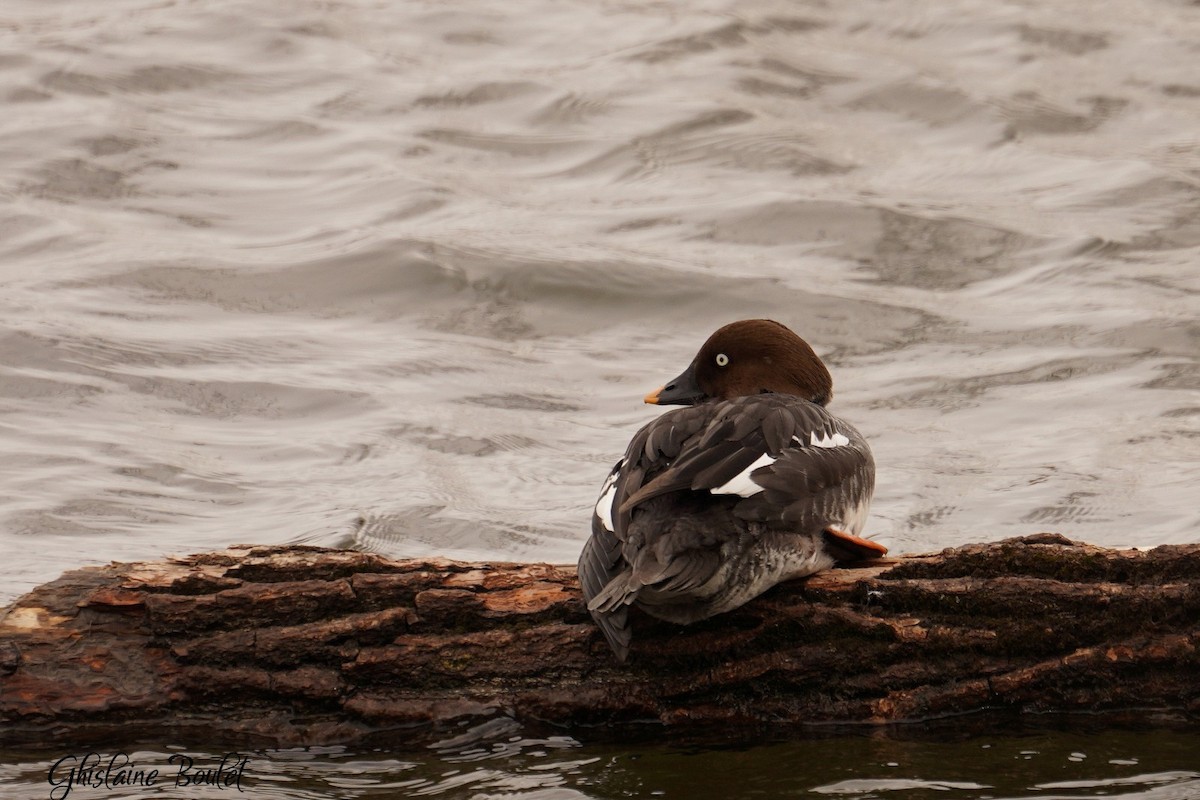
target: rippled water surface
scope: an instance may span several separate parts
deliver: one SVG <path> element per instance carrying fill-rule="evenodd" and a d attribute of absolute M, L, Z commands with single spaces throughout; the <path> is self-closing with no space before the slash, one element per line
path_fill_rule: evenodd
<path fill-rule="evenodd" d="M 189 777 L 226 762 L 235 767 L 245 757 L 238 796 L 266 800 L 315 800 L 319 798 L 510 798 L 514 800 L 606 800 L 610 798 L 674 798 L 678 800 L 802 797 L 814 800 L 1001 800 L 1022 798 L 1056 800 L 1108 797 L 1142 800 L 1194 800 L 1200 796 L 1200 735 L 1157 731 L 1107 733 L 1101 737 L 1065 732 L 985 736 L 950 742 L 915 741 L 891 736 L 846 736 L 744 747 L 685 747 L 674 745 L 635 750 L 582 742 L 563 735 L 531 737 L 502 722 L 485 724 L 419 753 L 349 752 L 341 748 L 227 752 L 182 747 L 150 750 L 135 747 L 96 755 L 107 765 L 114 757 L 130 771 L 159 769 L 156 784 L 125 789 L 83 786 L 72 791 L 71 797 L 145 798 L 183 796 L 176 784 L 185 765 Z M 24 755 L 21 763 L 0 766 L 0 778 L 29 789 L 29 797 L 45 797 L 86 754 L 81 750 L 72 761 L 59 752 L 42 758 Z M 228 798 L 234 788 L 183 784 L 187 797 Z"/>
<path fill-rule="evenodd" d="M 679 371 L 715 326 L 748 315 L 779 318 L 813 343 L 834 372 L 837 410 L 871 439 L 880 471 L 869 533 L 900 553 L 1051 529 L 1107 546 L 1199 541 L 1200 344 L 1200 13 L 1184 0 L 1023 2 L 948 0 L 933 2 L 482 2 L 204 0 L 5 0 L 0 25 L 0 602 L 73 566 L 252 542 L 303 541 L 409 555 L 573 562 L 600 480 L 636 428 L 657 412 L 639 398 Z M 1180 797 L 1169 780 L 1135 789 L 1149 797 Z"/>

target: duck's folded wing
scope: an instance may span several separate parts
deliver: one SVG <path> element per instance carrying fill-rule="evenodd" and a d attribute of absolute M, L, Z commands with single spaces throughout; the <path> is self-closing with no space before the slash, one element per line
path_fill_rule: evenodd
<path fill-rule="evenodd" d="M 613 515 L 626 459 L 620 459 L 613 468 L 603 484 L 592 517 L 592 532 L 581 553 L 578 563 L 578 576 L 584 601 L 608 642 L 621 661 L 627 656 L 631 635 L 627 618 L 628 612 L 625 606 L 616 606 L 600 611 L 594 607 L 596 598 L 617 584 L 624 569 L 621 540 L 616 536 Z"/>
<path fill-rule="evenodd" d="M 642 551 L 637 564 L 617 577 L 589 602 L 588 608 L 598 620 L 619 611 L 623 621 L 627 607 L 635 601 L 646 604 L 670 603 L 680 596 L 697 589 L 710 580 L 720 565 L 719 553 L 711 549 L 689 549 L 671 555 L 665 564 L 648 551 Z"/>
<path fill-rule="evenodd" d="M 874 480 L 874 465 L 869 451 L 864 445 L 856 446 L 852 437 L 846 437 L 851 439 L 850 443 L 829 449 L 811 446 L 788 448 L 768 469 L 753 473 L 753 481 L 763 489 L 739 504 L 733 511 L 737 517 L 748 520 L 794 523 L 797 529 L 804 530 L 827 526 L 856 533 L 860 530 L 873 492 Z"/>
<path fill-rule="evenodd" d="M 705 417 L 694 408 L 672 410 L 646 425 L 632 439 L 623 458 L 618 461 L 602 486 L 592 517 L 592 535 L 585 544 L 578 563 L 578 574 L 585 603 L 620 661 L 628 654 L 631 633 L 628 623 L 628 607 L 642 584 L 634 576 L 633 562 L 638 560 L 639 544 L 626 541 L 631 511 L 622 505 L 628 494 L 641 488 L 648 470 L 657 470 L 677 457 L 686 442 L 702 429 Z"/>
<path fill-rule="evenodd" d="M 603 590 L 621 570 L 621 543 L 612 531 L 606 529 L 595 515 L 592 524 L 592 534 L 585 544 L 578 561 L 578 576 L 585 603 L 588 602 Z"/>
<path fill-rule="evenodd" d="M 687 441 L 695 436 L 703 426 L 704 416 L 692 408 L 673 410 L 642 427 L 632 439 L 623 458 L 617 462 L 602 485 L 592 518 L 592 535 L 586 544 L 579 560 L 579 576 L 585 599 L 590 602 L 624 570 L 628 570 L 636 553 L 623 553 L 622 548 L 626 544 L 630 513 L 623 505 L 629 494 L 642 488 L 647 471 L 659 471 L 677 457 Z"/>
<path fill-rule="evenodd" d="M 624 661 L 628 654 L 632 633 L 628 621 L 628 606 L 621 604 L 600 610 L 593 607 L 603 595 L 621 581 L 620 542 L 613 534 L 594 522 L 592 535 L 585 544 L 578 563 L 578 573 L 585 604 L 619 661 Z"/>
<path fill-rule="evenodd" d="M 684 443 L 676 459 L 620 503 L 622 514 L 650 499 L 678 490 L 708 491 L 714 494 L 738 495 L 746 499 L 737 506 L 735 514 L 742 519 L 810 523 L 825 518 L 832 520 L 844 515 L 844 507 L 870 498 L 874 477 L 874 467 L 868 446 L 856 430 L 815 404 L 764 396 L 731 401 L 720 406 L 703 432 Z"/>
<path fill-rule="evenodd" d="M 629 486 L 619 510 L 624 514 L 645 501 L 681 489 L 711 489 L 722 485 L 726 480 L 713 481 L 726 476 L 732 477 L 741 473 L 762 454 L 765 445 L 757 448 L 752 440 L 753 430 L 742 432 L 745 420 L 728 413 L 729 402 L 714 408 L 700 405 L 677 413 L 692 411 L 698 424 L 688 431 L 691 435 L 677 442 L 674 453 L 662 452 L 651 454 L 648 439 L 646 452 L 642 456 L 647 463 L 653 478 L 639 486 Z"/>

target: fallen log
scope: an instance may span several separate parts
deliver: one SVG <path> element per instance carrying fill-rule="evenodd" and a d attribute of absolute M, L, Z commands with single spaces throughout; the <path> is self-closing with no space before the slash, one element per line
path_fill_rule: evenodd
<path fill-rule="evenodd" d="M 1200 707 L 1200 544 L 1158 547 L 1147 552 L 1109 550 L 1043 534 L 832 570 L 778 587 L 737 611 L 685 628 L 637 614 L 632 656 L 619 666 L 582 606 L 573 568 L 547 565 L 388 559 L 374 554 L 300 546 L 240 547 L 179 558 L 75 570 L 17 600 L 0 618 L 0 745 L 15 746 L 141 739 L 259 745 L 415 742 L 439 726 L 496 715 L 559 725 L 614 725 L 652 720 L 678 729 L 713 724 L 890 723 L 986 710 L 1089 711 L 1160 708 L 1194 719 Z"/>

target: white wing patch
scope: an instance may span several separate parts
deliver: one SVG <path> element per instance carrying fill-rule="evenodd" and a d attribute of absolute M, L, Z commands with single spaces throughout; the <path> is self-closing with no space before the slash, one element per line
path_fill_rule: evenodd
<path fill-rule="evenodd" d="M 612 515 L 612 509 L 617 488 L 617 481 L 624 463 L 622 459 L 609 475 L 602 487 L 600 496 L 595 507 L 595 513 L 600 520 L 605 529 L 611 532 L 615 531 Z"/>
<path fill-rule="evenodd" d="M 825 432 L 820 438 L 816 431 L 810 432 L 810 445 L 823 448 L 832 448 L 849 445 L 849 441 L 848 437 L 835 431 L 832 436 Z M 793 440 L 802 445 L 804 443 L 797 437 L 793 436 Z"/>
<path fill-rule="evenodd" d="M 752 481 L 750 475 L 755 469 L 773 464 L 777 459 L 765 453 L 743 471 L 721 486 L 710 490 L 714 494 L 736 494 L 746 498 L 763 491 L 762 487 Z"/>

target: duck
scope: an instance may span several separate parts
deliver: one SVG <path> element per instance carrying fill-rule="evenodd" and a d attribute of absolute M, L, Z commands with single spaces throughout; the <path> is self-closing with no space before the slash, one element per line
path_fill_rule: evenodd
<path fill-rule="evenodd" d="M 833 396 L 832 375 L 808 343 L 783 324 L 766 318 L 733 322 L 715 330 L 681 374 L 643 398 L 648 405 L 680 405 L 641 427 L 604 481 L 592 515 L 591 533 L 578 560 L 578 573 L 585 604 L 619 662 L 627 661 L 631 645 L 630 609 L 635 607 L 653 617 L 684 626 L 737 608 L 783 581 L 804 577 L 841 563 L 882 557 L 888 548 L 862 536 L 874 489 L 875 463 L 868 443 L 855 427 L 826 410 Z"/>

